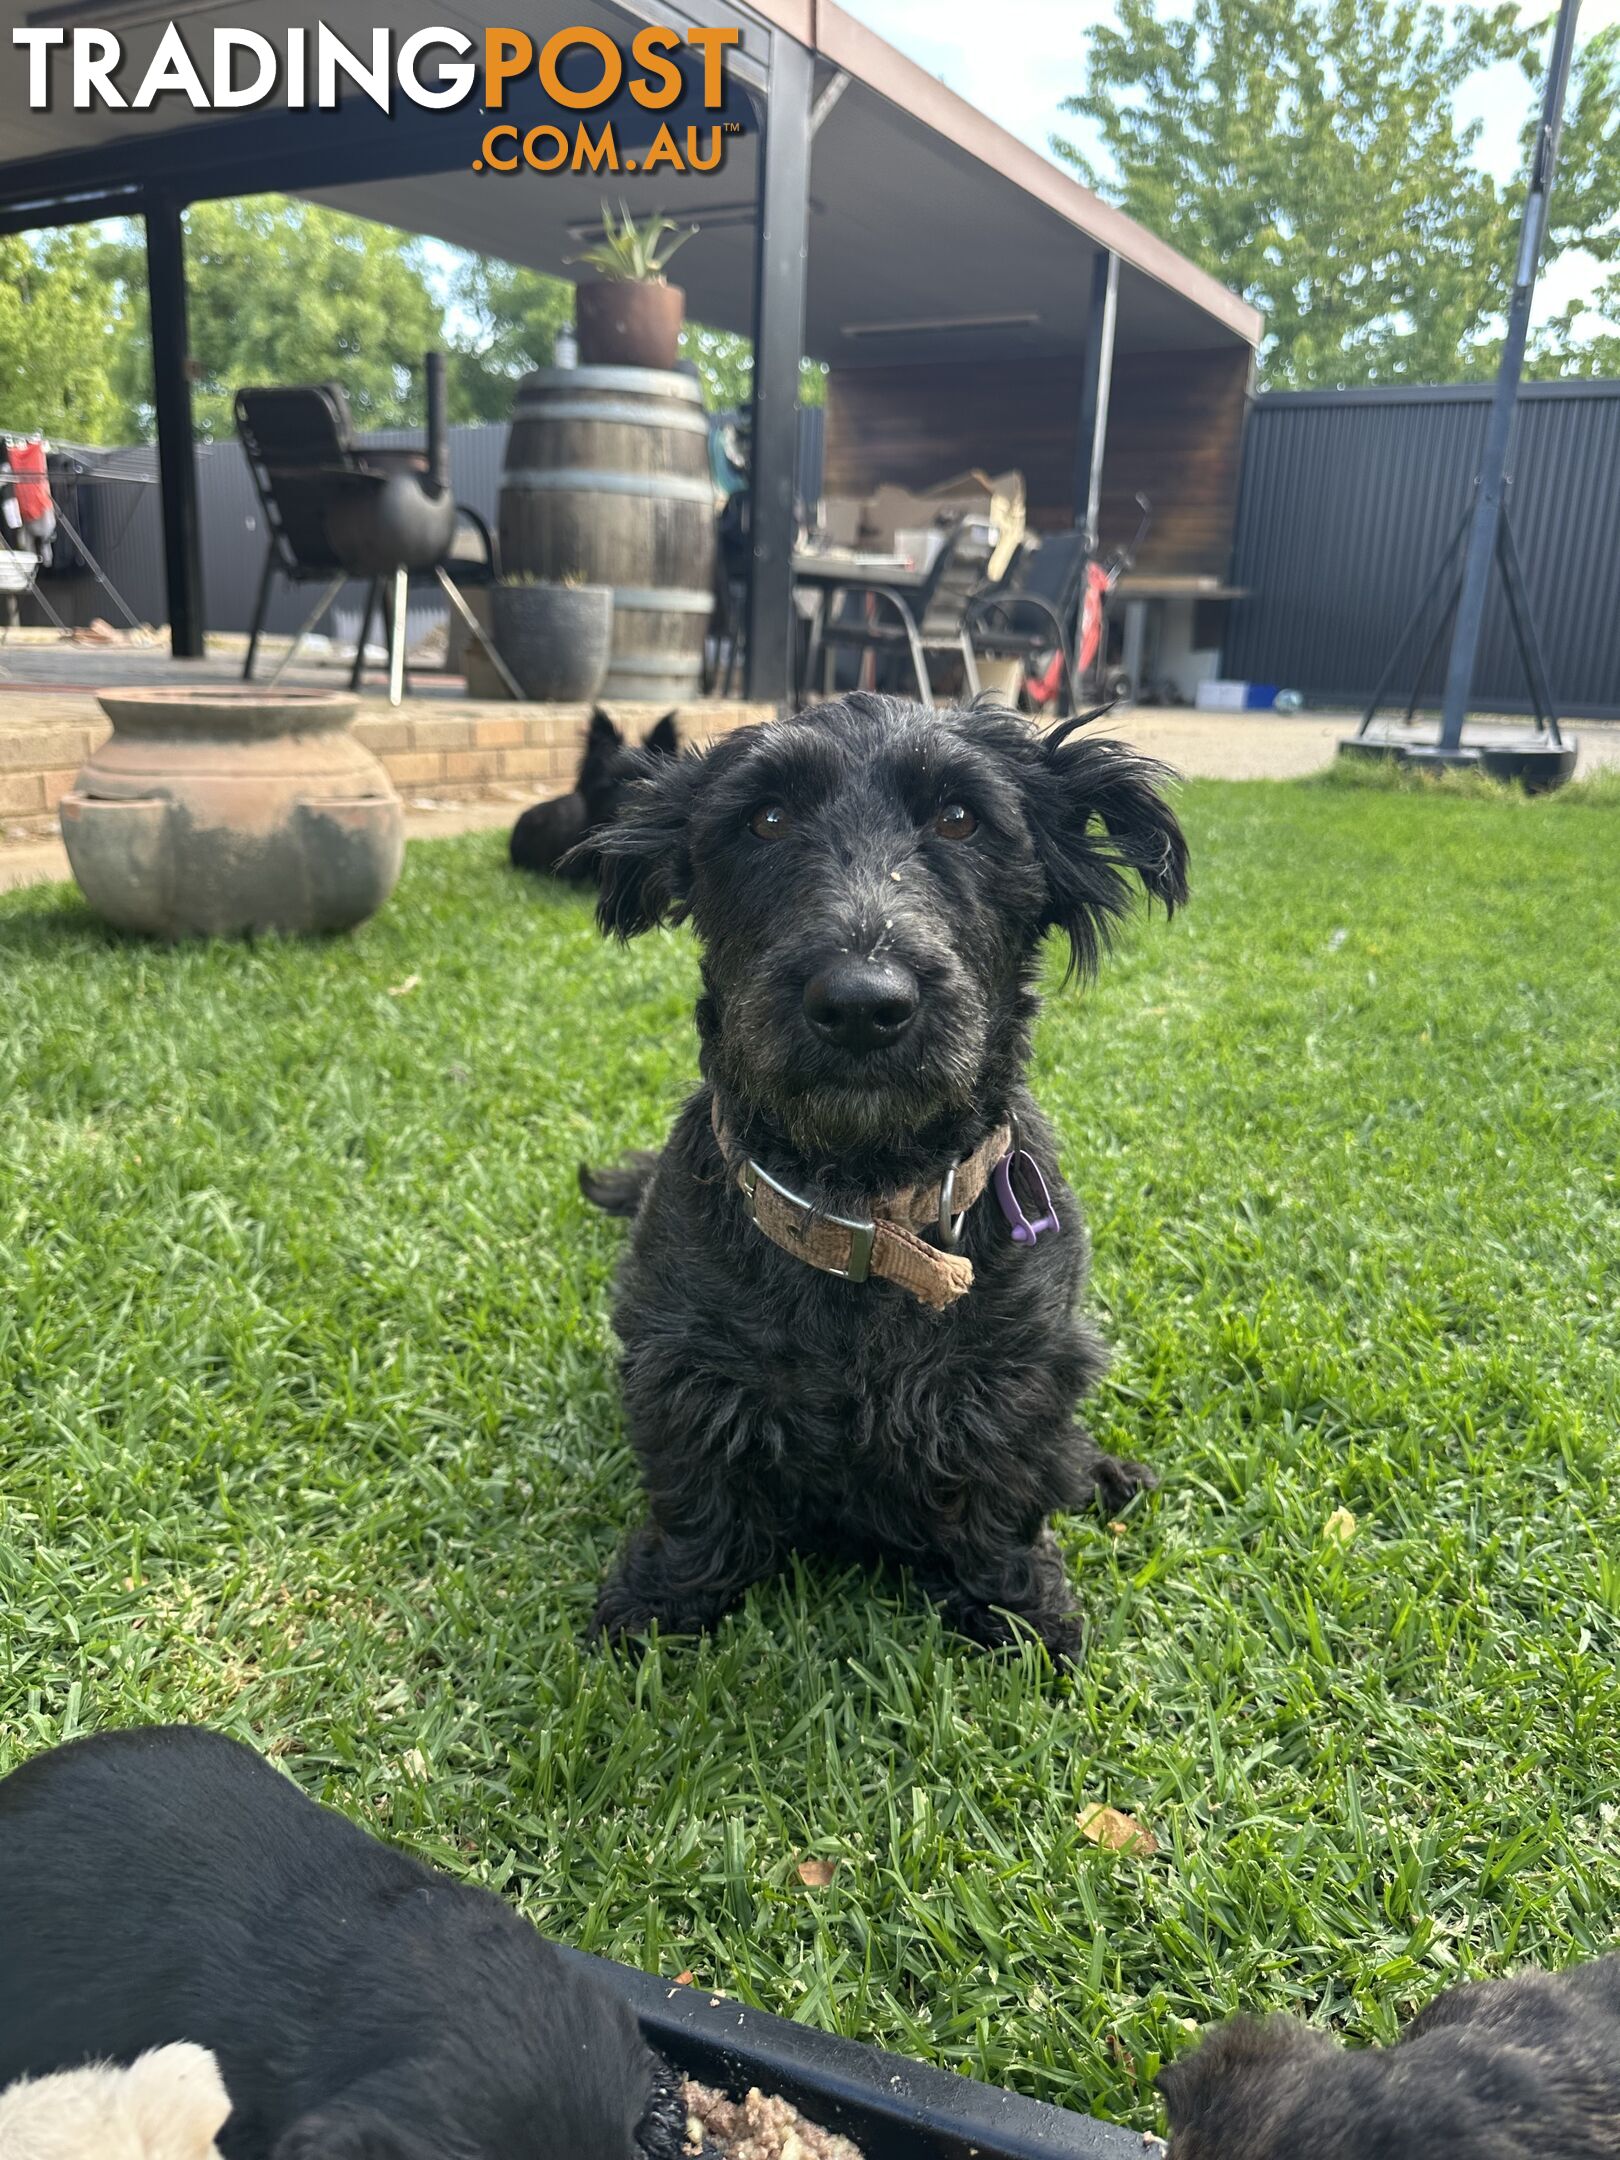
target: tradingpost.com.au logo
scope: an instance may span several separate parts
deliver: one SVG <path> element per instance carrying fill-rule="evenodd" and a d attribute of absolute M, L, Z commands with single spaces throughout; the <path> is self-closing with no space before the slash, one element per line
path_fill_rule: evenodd
<path fill-rule="evenodd" d="M 736 126 L 719 118 L 726 102 L 725 52 L 740 40 L 737 29 L 646 26 L 623 42 L 590 25 L 560 30 L 540 44 L 518 28 L 490 27 L 479 42 L 461 30 L 436 25 L 401 37 L 385 26 L 372 30 L 368 49 L 356 50 L 324 24 L 287 29 L 284 50 L 258 31 L 215 27 L 206 59 L 198 58 L 172 21 L 143 67 L 132 63 L 117 33 L 97 27 L 18 27 L 11 36 L 26 57 L 29 108 L 53 111 L 66 96 L 74 110 L 151 110 L 173 102 L 211 113 L 250 109 L 279 99 L 292 109 L 334 109 L 342 97 L 361 96 L 392 117 L 399 101 L 439 111 L 478 102 L 483 131 L 469 159 L 473 171 L 714 171 Z M 503 119 L 510 90 L 535 84 L 556 117 L 539 121 Z M 625 133 L 607 109 L 627 100 L 650 119 Z M 689 114 L 692 85 L 699 90 L 703 121 L 660 119 L 683 101 Z"/>

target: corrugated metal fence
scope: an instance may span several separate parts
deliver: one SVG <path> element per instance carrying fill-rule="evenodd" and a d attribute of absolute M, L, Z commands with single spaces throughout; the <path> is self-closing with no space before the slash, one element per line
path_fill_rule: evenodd
<path fill-rule="evenodd" d="M 95 502 L 85 536 L 115 585 L 140 620 L 160 625 L 166 618 L 160 499 L 154 450 L 140 448 L 84 452 L 97 477 L 79 493 Z M 210 630 L 244 632 L 250 627 L 266 545 L 263 519 L 245 456 L 236 440 L 197 445 L 197 472 L 206 618 Z M 456 499 L 495 524 L 507 429 L 502 423 L 455 426 L 450 431 L 451 482 Z M 800 493 L 812 501 L 820 492 L 824 412 L 811 406 L 800 413 Z M 45 588 L 61 612 L 80 622 L 98 614 L 116 620 L 116 612 L 89 579 L 77 579 Z M 267 623 L 271 631 L 291 633 L 318 597 L 313 587 L 290 588 L 278 579 Z M 340 631 L 352 636 L 357 628 L 363 587 L 348 586 L 337 604 Z M 378 448 L 420 446 L 419 429 L 372 433 L 360 439 Z M 413 625 L 419 602 L 424 621 L 437 612 L 430 592 L 413 593 Z"/>
<path fill-rule="evenodd" d="M 1253 596 L 1233 606 L 1222 664 L 1227 675 L 1295 688 L 1314 698 L 1351 703 L 1368 695 L 1468 502 L 1491 394 L 1489 385 L 1263 395 L 1250 411 L 1231 581 Z M 1620 382 L 1528 384 L 1522 393 L 1510 463 L 1510 513 L 1559 709 L 1572 715 L 1620 715 Z M 1521 710 L 1529 702 L 1498 581 L 1494 581 L 1475 702 Z M 1436 701 L 1443 651 L 1426 680 L 1427 702 Z M 1411 653 L 1397 689 L 1408 694 L 1419 653 Z"/>

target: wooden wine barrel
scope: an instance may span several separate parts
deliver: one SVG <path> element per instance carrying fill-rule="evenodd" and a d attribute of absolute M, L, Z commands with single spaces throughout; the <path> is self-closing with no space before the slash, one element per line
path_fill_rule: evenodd
<path fill-rule="evenodd" d="M 714 601 L 715 499 L 709 470 L 707 426 L 699 383 L 684 374 L 621 366 L 532 372 L 518 388 L 500 496 L 499 532 L 503 574 L 609 585 L 614 593 L 612 652 L 603 698 L 676 704 L 700 695 L 704 641 Z"/>

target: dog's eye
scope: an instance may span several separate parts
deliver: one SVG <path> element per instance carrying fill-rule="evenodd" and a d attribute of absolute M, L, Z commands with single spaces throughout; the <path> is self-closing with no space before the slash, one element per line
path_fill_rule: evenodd
<path fill-rule="evenodd" d="M 941 838 L 953 841 L 965 840 L 977 830 L 978 821 L 974 813 L 963 804 L 952 802 L 941 806 L 933 821 L 933 831 Z"/>
<path fill-rule="evenodd" d="M 763 840 L 776 840 L 781 838 L 790 830 L 792 822 L 789 812 L 780 804 L 768 804 L 756 811 L 750 821 L 750 829 L 755 836 Z"/>

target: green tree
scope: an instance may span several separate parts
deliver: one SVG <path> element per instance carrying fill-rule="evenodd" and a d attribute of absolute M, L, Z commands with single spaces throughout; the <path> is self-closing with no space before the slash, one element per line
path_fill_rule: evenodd
<path fill-rule="evenodd" d="M 38 236 L 0 236 L 0 383 L 5 389 L 5 425 L 92 444 L 127 439 L 132 418 L 120 388 L 126 328 L 121 303 L 111 303 L 96 263 L 96 243 L 89 229 L 76 226 Z"/>
<path fill-rule="evenodd" d="M 1592 378 L 1620 376 L 1620 24 L 1600 30 L 1578 54 L 1571 81 L 1550 222 L 1549 252 L 1577 251 L 1592 264 L 1592 290 L 1556 314 L 1536 335 L 1528 371 L 1540 377 L 1577 376 Z M 1583 328 L 1592 315 L 1607 325 L 1594 333 Z"/>
<path fill-rule="evenodd" d="M 195 415 L 199 435 L 220 439 L 233 432 L 232 397 L 242 384 L 334 380 L 343 384 L 359 428 L 423 424 L 423 353 L 443 342 L 443 312 L 429 285 L 420 243 L 388 228 L 318 206 L 261 196 L 193 205 L 185 217 Z M 151 396 L 144 253 L 137 227 L 97 251 L 112 309 L 126 330 L 119 341 L 121 381 L 127 404 L 151 430 Z"/>
<path fill-rule="evenodd" d="M 505 421 L 510 418 L 514 385 L 528 370 L 553 365 L 556 335 L 574 320 L 574 287 L 567 281 L 477 255 L 465 256 L 451 284 L 452 300 L 462 319 L 454 334 L 451 388 L 453 418 L 466 421 Z"/>
<path fill-rule="evenodd" d="M 741 335 L 688 322 L 682 333 L 682 355 L 696 365 L 703 382 L 706 403 L 711 410 L 730 410 L 746 408 L 752 394 L 753 354 L 751 340 Z M 801 362 L 799 397 L 802 405 L 819 405 L 825 402 L 826 368 L 807 358 Z"/>
<path fill-rule="evenodd" d="M 1124 209 L 1248 297 L 1267 317 L 1261 369 L 1273 388 L 1332 386 L 1387 380 L 1449 380 L 1491 369 L 1518 232 L 1520 176 L 1486 174 L 1473 160 L 1479 129 L 1456 119 L 1457 94 L 1487 66 L 1511 60 L 1531 76 L 1541 64 L 1541 35 L 1520 26 L 1513 6 L 1440 8 L 1423 0 L 1195 0 L 1190 15 L 1160 16 L 1156 0 L 1119 0 L 1119 24 L 1094 33 L 1085 89 L 1065 105 L 1097 128 L 1109 165 L 1099 177 L 1074 144 L 1055 138 L 1054 147 Z"/>

